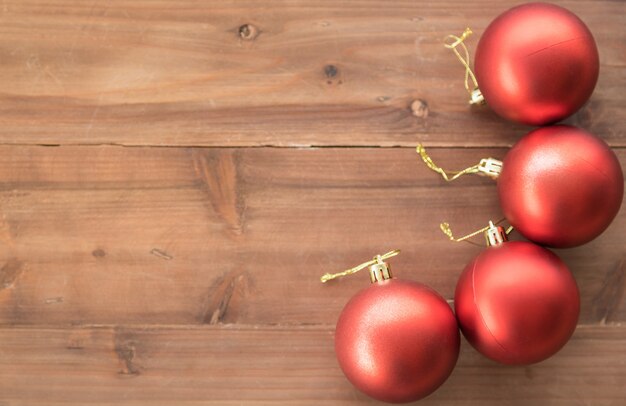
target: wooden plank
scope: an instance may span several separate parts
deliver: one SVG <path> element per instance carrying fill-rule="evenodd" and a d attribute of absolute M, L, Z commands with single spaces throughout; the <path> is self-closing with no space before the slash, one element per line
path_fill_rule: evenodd
<path fill-rule="evenodd" d="M 392 5 L 382 0 L 339 2 L 332 0 L 239 2 L 177 0 L 84 2 L 75 0 L 4 0 L 0 14 L 0 144 L 85 144 L 241 146 L 258 145 L 296 146 L 309 145 L 414 145 L 418 138 L 432 145 L 509 146 L 529 128 L 501 121 L 487 108 L 469 109 L 462 83 L 463 71 L 451 53 L 442 46 L 443 37 L 471 26 L 477 35 L 468 43 L 473 49 L 485 27 L 496 15 L 519 2 L 515 0 L 433 1 L 395 0 Z M 576 13 L 589 25 L 597 40 L 601 56 L 601 77 L 590 103 L 568 121 L 591 130 L 615 146 L 626 146 L 623 115 L 626 105 L 626 58 L 622 3 L 614 1 L 556 1 Z M 415 113 L 410 107 L 417 100 Z"/>
<path fill-rule="evenodd" d="M 458 274 L 480 249 L 471 245 L 450 243 L 437 229 L 440 221 L 449 221 L 459 233 L 472 231 L 501 216 L 493 180 L 469 176 L 450 187 L 425 167 L 411 148 L 354 148 L 292 149 L 274 148 L 208 149 L 101 147 L 4 147 L 0 147 L 0 240 L 0 325 L 130 324 L 332 324 L 348 299 L 369 281 L 365 274 L 322 285 L 317 278 L 325 272 L 341 271 L 388 249 L 401 248 L 405 252 L 392 262 L 397 277 L 421 280 L 451 299 Z M 623 230 L 626 226 L 626 212 L 622 211 L 610 228 L 594 242 L 575 249 L 558 251 L 576 275 L 582 295 L 581 324 L 622 322 L 626 319 Z M 505 149 L 444 149 L 431 149 L 432 157 L 450 169 L 468 166 L 484 156 L 503 157 Z M 618 149 L 619 159 L 626 166 L 626 150 Z"/>
<path fill-rule="evenodd" d="M 321 327 L 247 328 L 202 327 L 120 328 L 20 328 L 0 329 L 0 405 L 59 405 L 63 404 L 100 405 L 110 404 L 247 405 L 379 404 L 355 390 L 343 376 L 333 356 L 333 329 Z M 618 355 L 626 352 L 625 326 L 579 328 L 564 349 L 551 359 L 529 367 L 505 367 L 485 359 L 463 342 L 459 362 L 451 377 L 435 394 L 416 404 L 423 405 L 524 405 L 533 404 L 566 405 L 622 405 L 626 399 L 626 365 Z"/>

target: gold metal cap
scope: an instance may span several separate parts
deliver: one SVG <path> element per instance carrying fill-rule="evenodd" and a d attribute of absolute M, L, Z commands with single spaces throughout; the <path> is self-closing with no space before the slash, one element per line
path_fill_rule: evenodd
<path fill-rule="evenodd" d="M 504 228 L 503 227 L 494 225 L 492 221 L 489 221 L 489 227 L 484 233 L 487 245 L 488 246 L 493 246 L 500 245 L 508 241 L 508 238 Z"/>
<path fill-rule="evenodd" d="M 482 105 L 486 104 L 486 102 L 483 95 L 479 88 L 476 88 L 470 92 L 470 99 L 469 104 L 472 105 Z"/>
<path fill-rule="evenodd" d="M 501 173 L 503 164 L 502 161 L 492 158 L 484 158 L 479 162 L 478 168 L 479 174 L 483 174 L 492 178 L 493 179 L 497 179 Z"/>
<path fill-rule="evenodd" d="M 389 264 L 383 262 L 381 256 L 379 255 L 375 258 L 377 262 L 369 267 L 370 279 L 372 283 L 384 281 L 393 278 L 390 269 Z"/>

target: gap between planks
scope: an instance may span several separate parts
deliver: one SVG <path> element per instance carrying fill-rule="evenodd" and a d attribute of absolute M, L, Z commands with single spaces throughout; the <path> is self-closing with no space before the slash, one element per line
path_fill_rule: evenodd
<path fill-rule="evenodd" d="M 0 143 L 0 147 L 34 147 L 49 148 L 72 147 L 108 147 L 131 148 L 193 149 L 264 149 L 292 149 L 296 150 L 309 149 L 313 150 L 324 149 L 415 149 L 418 143 L 429 149 L 488 149 L 511 148 L 513 144 L 480 144 L 460 145 L 453 143 L 442 143 L 422 142 L 418 140 L 412 144 L 379 144 L 349 145 L 339 144 L 335 145 L 321 144 L 292 144 L 288 145 L 274 144 L 228 145 L 196 145 L 192 144 L 188 145 L 180 144 L 138 144 L 116 143 L 67 143 L 61 144 L 39 143 Z M 613 150 L 621 150 L 626 149 L 626 145 L 608 146 Z"/>
<path fill-rule="evenodd" d="M 125 324 L 0 324 L 0 331 L 5 330 L 107 330 L 119 329 L 141 331 L 164 330 L 187 330 L 200 331 L 205 330 L 209 331 L 213 330 L 226 331 L 292 331 L 296 330 L 300 331 L 329 331 L 331 332 L 335 330 L 335 324 L 326 324 L 282 323 L 248 324 L 242 323 L 194 324 L 162 324 L 158 323 L 150 324 L 140 324 L 129 323 Z M 626 326 L 620 322 L 608 322 L 610 323 L 578 324 L 576 330 L 612 330 L 626 329 Z"/>

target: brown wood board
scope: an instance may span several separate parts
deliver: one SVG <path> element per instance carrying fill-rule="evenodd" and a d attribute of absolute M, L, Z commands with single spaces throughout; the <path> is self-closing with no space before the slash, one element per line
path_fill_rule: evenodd
<path fill-rule="evenodd" d="M 469 25 L 476 33 L 467 43 L 474 50 L 482 31 L 495 16 L 518 2 L 512 1 L 338 1 L 334 0 L 205 2 L 189 1 L 127 1 L 87 2 L 65 1 L 4 1 L 0 15 L 0 74 L 4 83 L 0 92 L 0 142 L 40 144 L 204 145 L 221 146 L 277 145 L 282 146 L 325 145 L 413 145 L 418 138 L 432 145 L 508 146 L 530 129 L 498 119 L 487 107 L 470 109 L 463 83 L 463 69 L 452 53 L 441 45 L 446 34 L 459 34 Z M 626 59 L 623 3 L 618 1 L 568 1 L 559 3 L 579 14 L 592 30 L 600 48 L 601 72 L 599 83 L 589 103 L 568 121 L 586 128 L 616 146 L 625 146 L 624 132 L 612 124 L 626 107 L 624 96 Z"/>
<path fill-rule="evenodd" d="M 40 328 L 0 328 L 0 391 L 3 405 L 62 405 L 70 403 L 86 405 L 128 404 L 183 405 L 309 405 L 315 404 L 384 405 L 366 397 L 351 386 L 343 376 L 334 357 L 332 327 L 222 327 L 208 326 L 198 327 L 121 327 Z M 464 342 L 458 364 L 450 379 L 432 396 L 415 404 L 424 405 L 501 405 L 524 406 L 529 404 L 572 405 L 622 405 L 626 378 L 626 364 L 616 355 L 626 351 L 626 328 L 622 326 L 578 327 L 572 339 L 558 355 L 540 364 L 526 367 L 504 367 L 484 358 Z"/>
<path fill-rule="evenodd" d="M 307 149 L 260 148 L 244 149 L 208 149 L 93 147 L 0 147 L 0 175 L 5 181 L 2 192 L 2 253 L 5 263 L 0 272 L 5 287 L 0 292 L 0 324 L 158 323 L 165 324 L 233 323 L 252 324 L 332 324 L 348 298 L 369 282 L 366 274 L 322 285 L 318 277 L 356 265 L 379 251 L 401 248 L 404 254 L 392 260 L 396 276 L 419 280 L 430 285 L 451 300 L 457 276 L 481 247 L 450 242 L 439 230 L 439 222 L 448 221 L 459 234 L 483 227 L 489 219 L 501 218 L 494 180 L 469 176 L 449 185 L 425 167 L 413 149 L 337 148 Z M 626 318 L 626 308 L 622 300 L 624 280 L 624 230 L 626 214 L 622 211 L 608 230 L 592 243 L 575 249 L 558 251 L 576 275 L 583 299 L 581 323 L 620 322 Z M 469 165 L 486 156 L 503 157 L 505 149 L 447 149 L 432 149 L 432 155 L 442 166 Z M 622 164 L 626 163 L 626 152 L 618 150 Z"/>

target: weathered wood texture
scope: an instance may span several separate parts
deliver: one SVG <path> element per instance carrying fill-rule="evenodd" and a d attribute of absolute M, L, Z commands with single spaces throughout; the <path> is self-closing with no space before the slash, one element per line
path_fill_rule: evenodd
<path fill-rule="evenodd" d="M 469 41 L 472 47 L 493 16 L 518 2 L 489 0 L 471 1 L 232 1 L 116 0 L 110 1 L 1 1 L 0 6 L 0 406 L 77 404 L 230 405 L 377 404 L 351 387 L 339 370 L 333 356 L 333 324 L 346 301 L 369 282 L 364 274 L 321 285 L 319 275 L 352 266 L 383 250 L 401 248 L 403 253 L 392 261 L 397 276 L 426 282 L 451 300 L 458 273 L 481 248 L 449 242 L 438 230 L 439 221 L 449 221 L 460 235 L 501 217 L 494 182 L 470 176 L 449 185 L 425 168 L 412 148 L 379 148 L 394 146 L 413 147 L 418 140 L 432 147 L 431 156 L 444 167 L 462 168 L 488 155 L 499 157 L 528 128 L 507 123 L 485 108 L 469 109 L 462 83 L 463 69 L 441 44 L 443 37 L 471 25 L 477 35 Z M 572 341 L 555 358 L 528 368 L 501 367 L 483 358 L 464 343 L 457 370 L 440 391 L 420 404 L 471 405 L 622 405 L 626 403 L 626 264 L 626 213 L 623 209 L 609 229 L 592 244 L 558 252 L 577 277 L 582 297 L 581 322 Z M 601 78 L 589 104 L 569 120 L 608 140 L 625 167 L 626 60 L 623 1 L 558 1 L 582 17 L 594 33 L 601 53 Z"/>
<path fill-rule="evenodd" d="M 182 327 L 114 328 L 103 327 L 63 329 L 47 328 L 26 329 L 22 328 L 0 329 L 0 405 L 62 405 L 73 403 L 84 405 L 135 404 L 168 405 L 310 405 L 316 404 L 369 405 L 379 404 L 354 389 L 344 378 L 334 358 L 332 329 L 326 327 L 272 328 L 186 328 Z M 537 365 L 519 368 L 503 367 L 485 359 L 464 343 L 458 366 L 441 389 L 418 405 L 506 405 L 619 406 L 623 404 L 626 381 L 626 365 L 617 354 L 626 352 L 625 327 L 579 327 L 573 338 L 558 356 Z"/>
<path fill-rule="evenodd" d="M 466 177 L 451 186 L 427 169 L 413 149 L 336 148 L 308 149 L 259 148 L 249 149 L 212 149 L 91 147 L 0 147 L 0 175 L 5 181 L 0 196 L 2 203 L 2 257 L 6 263 L 0 272 L 5 287 L 0 292 L 0 324 L 164 323 L 169 324 L 228 323 L 259 324 L 332 324 L 348 298 L 369 282 L 366 274 L 322 285 L 318 276 L 355 265 L 380 250 L 400 248 L 405 252 L 394 261 L 395 275 L 424 281 L 451 299 L 456 279 L 465 265 L 482 248 L 450 242 L 438 229 L 439 222 L 447 220 L 460 232 L 470 231 L 500 217 L 494 181 L 486 178 Z M 626 212 L 622 211 L 604 235 L 584 247 L 559 251 L 578 279 L 583 301 L 581 323 L 618 322 L 626 319 L 626 304 L 621 300 L 625 281 L 623 231 L 626 225 Z M 473 163 L 486 156 L 503 156 L 505 149 L 432 149 L 432 155 L 445 166 Z M 618 150 L 621 163 L 626 166 L 626 151 Z"/>
<path fill-rule="evenodd" d="M 528 129 L 502 121 L 486 108 L 470 110 L 462 83 L 464 70 L 449 50 L 442 46 L 443 37 L 471 26 L 477 34 L 468 44 L 473 48 L 485 27 L 495 16 L 519 1 L 401 0 L 390 2 L 378 0 L 342 1 L 331 0 L 206 2 L 169 0 L 156 1 L 3 1 L 0 12 L 0 73 L 3 83 L 0 93 L 0 143 L 83 144 L 114 143 L 140 145 L 208 145 L 231 146 L 254 145 L 414 145 L 417 138 L 436 145 L 509 145 Z M 615 145 L 626 145 L 624 132 L 612 125 L 625 108 L 626 60 L 623 1 L 559 1 L 583 18 L 595 35 L 601 54 L 601 77 L 590 103 L 569 121 L 585 127 Z M 411 104 L 417 99 L 425 101 L 428 109 L 418 109 L 419 118 L 412 113 Z"/>

